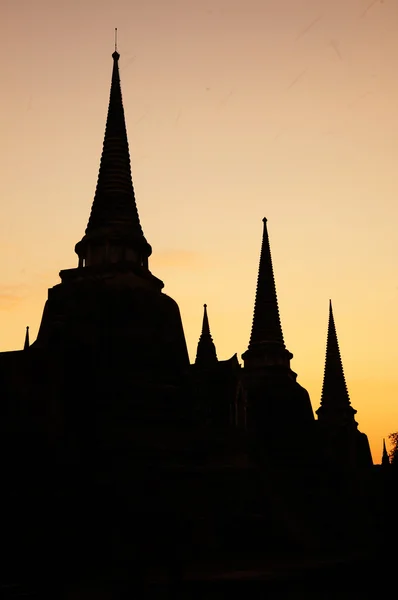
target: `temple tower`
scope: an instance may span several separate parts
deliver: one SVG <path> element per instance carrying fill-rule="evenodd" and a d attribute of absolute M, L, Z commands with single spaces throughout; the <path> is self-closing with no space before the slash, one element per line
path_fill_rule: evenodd
<path fill-rule="evenodd" d="M 348 424 L 356 428 L 357 424 L 354 417 L 357 411 L 351 406 L 343 369 L 337 336 L 332 306 L 331 300 L 329 303 L 329 317 L 327 339 L 325 366 L 321 400 L 321 404 L 317 412 L 319 422 L 325 423 L 331 425 L 343 425 Z"/>
<path fill-rule="evenodd" d="M 382 459 L 381 464 L 383 468 L 389 468 L 390 466 L 390 459 L 387 450 L 386 446 L 385 439 L 383 439 L 383 444 Z"/>
<path fill-rule="evenodd" d="M 285 347 L 280 319 L 271 255 L 267 226 L 267 219 L 263 218 L 263 233 L 258 275 L 252 327 L 248 350 L 242 356 L 245 362 L 245 369 L 250 370 L 266 367 L 281 367 L 290 370 L 290 360 L 293 356 Z"/>
<path fill-rule="evenodd" d="M 330 300 L 325 366 L 321 400 L 320 406 L 316 412 L 323 437 L 322 441 L 328 462 L 343 467 L 355 467 L 368 466 L 372 464 L 372 460 L 368 440 L 366 435 L 358 431 L 358 424 L 353 416 L 358 412 L 351 405 L 344 374 L 331 301 Z"/>
<path fill-rule="evenodd" d="M 62 283 L 50 289 L 37 340 L 33 345 L 37 348 L 60 349 L 79 353 L 86 365 L 92 360 L 93 352 L 104 363 L 125 364 L 131 370 L 142 373 L 148 371 L 169 374 L 186 370 L 190 366 L 179 309 L 174 300 L 162 293 L 163 283 L 149 271 L 149 260 L 152 250 L 144 235 L 139 219 L 131 173 L 129 149 L 119 75 L 119 53 L 115 50 L 112 56 L 113 64 L 109 104 L 98 179 L 90 215 L 85 234 L 75 247 L 78 258 L 77 268 L 60 271 Z"/>
<path fill-rule="evenodd" d="M 231 428 L 244 428 L 244 400 L 241 382 L 241 368 L 236 355 L 226 360 L 221 360 L 217 358 L 216 348 L 211 335 L 206 303 L 204 308 L 201 333 L 197 347 L 196 359 L 191 370 L 193 386 L 192 391 L 192 397 L 198 409 L 198 414 L 202 414 L 202 419 L 210 426 L 217 429 L 224 429 L 224 433 Z M 224 443 L 224 451 L 228 448 Z"/>
<path fill-rule="evenodd" d="M 132 180 L 129 149 L 122 98 L 118 64 L 120 56 L 116 50 L 112 55 L 113 63 L 110 96 L 106 126 L 97 184 L 88 224 L 83 238 L 76 246 L 75 250 L 79 258 L 79 267 L 90 267 L 110 265 L 126 262 L 141 276 L 147 275 L 148 259 L 152 252 L 152 248 L 146 240 L 140 223 Z M 159 280 L 158 287 L 164 287 Z"/>
<path fill-rule="evenodd" d="M 263 233 L 252 328 L 248 350 L 242 356 L 244 363 L 244 380 L 247 393 L 247 425 L 264 443 L 269 454 L 275 457 L 283 458 L 284 462 L 293 460 L 293 451 L 296 459 L 300 453 L 298 449 L 305 435 L 305 431 L 313 424 L 314 418 L 308 392 L 296 382 L 296 374 L 290 369 L 290 361 L 293 356 L 285 347 L 279 312 L 266 219 L 263 218 Z M 296 447 L 296 451 L 290 448 L 291 444 Z"/>

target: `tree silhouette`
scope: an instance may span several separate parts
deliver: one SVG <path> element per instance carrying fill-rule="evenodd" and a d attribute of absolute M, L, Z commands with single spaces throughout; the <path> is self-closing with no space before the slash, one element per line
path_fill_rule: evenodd
<path fill-rule="evenodd" d="M 391 445 L 391 449 L 389 453 L 390 461 L 391 465 L 392 465 L 396 467 L 398 466 L 398 432 L 395 432 L 388 435 L 388 439 L 389 439 Z"/>

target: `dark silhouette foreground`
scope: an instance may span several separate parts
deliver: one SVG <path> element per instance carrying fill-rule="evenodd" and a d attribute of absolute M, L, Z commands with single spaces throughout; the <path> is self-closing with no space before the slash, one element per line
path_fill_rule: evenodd
<path fill-rule="evenodd" d="M 11 598 L 23 594 L 71 598 L 155 597 L 169 592 L 172 597 L 217 597 L 237 590 L 244 598 L 261 590 L 271 598 L 365 597 L 376 581 L 380 590 L 388 578 L 385 555 L 394 560 L 395 515 L 387 502 L 397 486 L 392 469 L 373 467 L 366 435 L 358 431 L 346 385 L 331 304 L 322 399 L 315 421 L 309 396 L 290 367 L 291 354 L 285 346 L 280 319 L 267 225 L 265 218 L 251 336 L 242 369 L 236 354 L 227 360 L 219 360 L 211 333 L 206 304 L 195 364 L 190 366 L 180 313 L 176 302 L 162 292 L 163 284 L 148 268 L 152 249 L 142 231 L 135 199 L 118 69 L 119 55 L 115 50 L 108 115 L 97 187 L 86 233 L 76 246 L 78 267 L 61 271 L 61 283 L 50 289 L 37 339 L 32 345 L 27 334 L 23 351 L 0 353 L 2 474 L 2 591 Z"/>

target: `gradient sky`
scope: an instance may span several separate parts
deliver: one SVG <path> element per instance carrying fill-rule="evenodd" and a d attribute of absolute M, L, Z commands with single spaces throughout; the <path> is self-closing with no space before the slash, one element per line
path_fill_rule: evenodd
<path fill-rule="evenodd" d="M 299 381 L 309 391 L 314 409 L 319 407 L 324 364 L 329 297 L 333 305 L 346 379 L 360 429 L 369 435 L 374 459 L 379 461 L 383 437 L 398 429 L 398 239 L 396 233 L 398 215 L 398 0 L 97 0 L 0 0 L 0 64 L 2 87 L 0 98 L 0 351 L 22 348 L 26 324 L 35 340 L 48 288 L 59 282 L 58 270 L 78 266 L 74 246 L 84 233 L 96 184 L 110 87 L 114 27 L 118 27 L 121 78 L 137 203 L 145 235 L 153 247 L 150 269 L 165 282 L 165 291 L 179 302 L 191 359 L 195 358 L 204 301 L 208 304 L 210 323 L 219 358 L 224 359 L 246 350 L 250 332 L 263 219 L 267 216 L 284 337 Z"/>

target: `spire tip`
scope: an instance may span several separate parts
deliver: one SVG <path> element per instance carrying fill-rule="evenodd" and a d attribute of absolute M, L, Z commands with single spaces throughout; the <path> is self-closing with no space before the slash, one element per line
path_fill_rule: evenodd
<path fill-rule="evenodd" d="M 118 53 L 117 46 L 117 28 L 115 28 L 115 46 L 114 53 L 112 55 L 113 59 L 117 61 L 120 57 L 120 54 Z"/>

